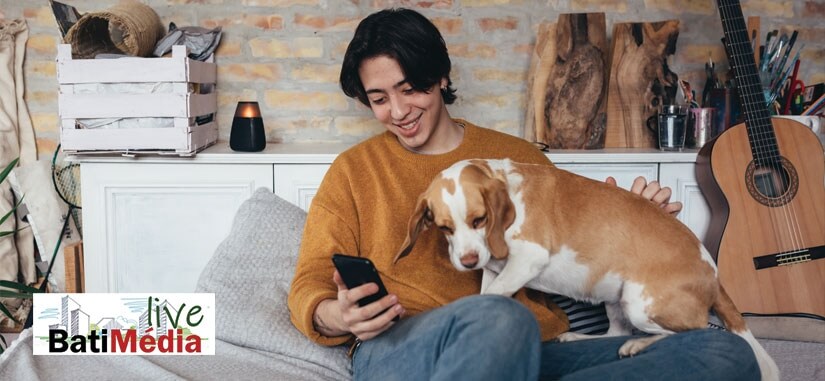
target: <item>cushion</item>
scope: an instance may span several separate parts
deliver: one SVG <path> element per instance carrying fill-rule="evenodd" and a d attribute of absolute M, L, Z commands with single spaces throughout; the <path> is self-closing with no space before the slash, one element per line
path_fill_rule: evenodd
<path fill-rule="evenodd" d="M 745 318 L 747 326 L 757 338 L 814 342 L 825 343 L 825 320 L 812 316 L 786 314 L 784 315 L 746 315 Z"/>
<path fill-rule="evenodd" d="M 240 346 L 280 354 L 315 364 L 334 379 L 350 379 L 350 362 L 344 347 L 325 347 L 312 342 L 292 325 L 287 305 L 287 297 L 293 276 L 306 216 L 303 210 L 277 196 L 265 188 L 260 188 L 240 206 L 228 236 L 219 246 L 199 278 L 196 291 L 215 293 L 216 311 L 216 338 Z"/>

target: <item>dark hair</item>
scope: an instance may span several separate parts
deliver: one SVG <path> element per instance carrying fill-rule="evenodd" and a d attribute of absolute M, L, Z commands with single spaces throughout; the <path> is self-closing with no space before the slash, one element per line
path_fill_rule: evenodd
<path fill-rule="evenodd" d="M 344 56 L 340 78 L 340 83 L 343 91 L 347 96 L 355 98 L 369 107 L 369 101 L 359 75 L 359 67 L 364 60 L 380 56 L 387 56 L 397 61 L 408 83 L 417 91 L 428 91 L 443 78 L 447 78 L 447 88 L 440 91 L 445 104 L 451 104 L 457 99 L 449 75 L 451 68 L 451 63 L 447 50 L 446 44 L 439 31 L 431 21 L 419 13 L 410 9 L 399 8 L 384 10 L 371 14 L 360 22 Z"/>

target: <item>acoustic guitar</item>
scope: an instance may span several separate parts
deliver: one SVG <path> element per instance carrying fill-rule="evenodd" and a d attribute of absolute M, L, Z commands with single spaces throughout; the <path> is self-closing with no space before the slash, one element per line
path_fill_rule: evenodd
<path fill-rule="evenodd" d="M 704 244 L 717 261 L 720 281 L 741 312 L 763 314 L 804 313 L 825 316 L 825 153 L 815 134 L 804 125 L 785 119 L 771 118 L 756 68 L 753 51 L 739 2 L 735 0 L 717 0 L 724 31 L 727 54 L 737 80 L 741 107 L 746 122 L 732 127 L 704 146 L 699 153 L 696 170 L 699 185 L 711 208 L 712 219 Z"/>

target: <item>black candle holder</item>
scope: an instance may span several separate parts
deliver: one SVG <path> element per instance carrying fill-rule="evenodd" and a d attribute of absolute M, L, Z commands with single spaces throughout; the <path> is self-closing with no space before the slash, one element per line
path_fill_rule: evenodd
<path fill-rule="evenodd" d="M 258 102 L 252 102 L 242 101 L 237 104 L 230 134 L 230 148 L 235 151 L 250 152 L 255 152 L 262 151 L 266 145 L 266 140 L 263 121 L 262 120 Z"/>

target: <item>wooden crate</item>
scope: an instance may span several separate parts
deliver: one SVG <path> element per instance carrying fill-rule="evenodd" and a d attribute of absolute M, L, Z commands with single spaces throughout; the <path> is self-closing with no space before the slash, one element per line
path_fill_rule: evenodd
<path fill-rule="evenodd" d="M 214 62 L 204 62 L 188 59 L 185 46 L 173 46 L 172 57 L 162 58 L 72 59 L 70 45 L 62 44 L 58 46 L 57 75 L 60 89 L 58 100 L 62 149 L 68 152 L 81 153 L 109 152 L 132 153 L 165 153 L 183 155 L 190 155 L 214 143 L 219 135 L 215 113 L 217 109 L 216 83 L 217 67 Z M 154 128 L 80 128 L 76 120 L 92 118 L 173 118 L 174 127 Z M 172 93 L 81 93 L 78 89 L 89 84 L 165 83 L 171 83 Z M 212 122 L 197 125 L 195 118 L 213 113 Z M 199 89 L 212 87 L 210 93 L 190 92 L 191 87 Z"/>

